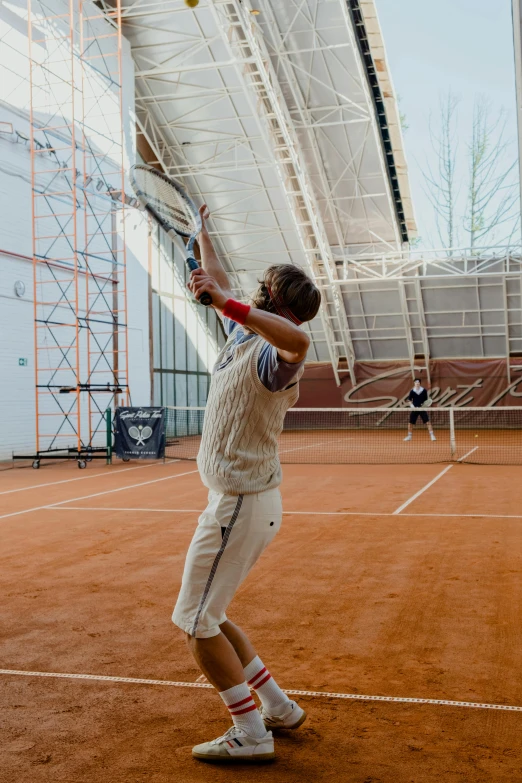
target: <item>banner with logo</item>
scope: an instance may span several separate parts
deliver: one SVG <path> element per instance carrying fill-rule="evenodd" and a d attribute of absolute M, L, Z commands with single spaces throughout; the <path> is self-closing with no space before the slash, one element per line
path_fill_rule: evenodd
<path fill-rule="evenodd" d="M 522 359 L 513 358 L 509 370 L 505 359 L 465 360 L 433 360 L 429 366 L 429 380 L 426 368 L 420 362 L 415 366 L 414 374 L 429 391 L 435 406 L 449 408 L 522 406 Z M 331 365 L 325 363 L 308 365 L 300 382 L 300 393 L 298 407 L 402 407 L 406 405 L 406 398 L 413 385 L 413 373 L 408 362 L 357 362 L 355 366 L 356 383 L 352 384 L 349 375 L 344 372 L 341 376 L 341 386 L 336 386 Z"/>
<path fill-rule="evenodd" d="M 115 416 L 115 437 L 114 452 L 120 459 L 141 459 L 150 460 L 163 458 L 165 450 L 165 409 L 158 407 L 121 407 L 116 409 Z"/>

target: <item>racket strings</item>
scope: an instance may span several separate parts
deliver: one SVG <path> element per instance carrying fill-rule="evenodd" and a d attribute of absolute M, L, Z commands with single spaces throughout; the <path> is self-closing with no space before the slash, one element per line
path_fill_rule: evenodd
<path fill-rule="evenodd" d="M 172 185 L 153 173 L 146 170 L 140 169 L 136 179 L 141 192 L 156 212 L 179 233 L 190 235 L 198 228 L 195 218 L 188 204 Z"/>

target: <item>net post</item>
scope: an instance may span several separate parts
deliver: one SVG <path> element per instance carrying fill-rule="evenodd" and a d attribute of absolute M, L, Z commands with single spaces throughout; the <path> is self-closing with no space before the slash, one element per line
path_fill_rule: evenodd
<path fill-rule="evenodd" d="M 452 406 L 449 410 L 450 439 L 450 450 L 452 461 L 455 457 L 456 451 L 455 424 L 454 419 L 454 409 Z"/>
<path fill-rule="evenodd" d="M 106 428 L 106 446 L 107 452 L 106 463 L 107 465 L 112 464 L 112 418 L 111 409 L 107 408 L 105 412 Z"/>

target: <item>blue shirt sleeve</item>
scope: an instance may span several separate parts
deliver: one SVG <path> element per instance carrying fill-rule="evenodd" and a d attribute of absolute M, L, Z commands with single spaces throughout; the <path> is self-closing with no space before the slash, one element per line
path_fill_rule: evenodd
<path fill-rule="evenodd" d="M 258 376 L 265 387 L 272 392 L 277 392 L 283 390 L 293 382 L 305 362 L 293 363 L 286 362 L 279 358 L 276 348 L 269 343 L 265 341 L 258 358 Z M 235 322 L 225 317 L 222 319 L 224 331 L 228 338 L 234 332 L 235 336 L 234 344 L 239 344 L 254 337 L 252 333 L 245 333 L 241 327 Z"/>
<path fill-rule="evenodd" d="M 233 321 L 229 318 L 223 317 L 222 320 L 224 330 L 227 337 L 233 332 L 238 325 L 237 322 Z"/>
<path fill-rule="evenodd" d="M 269 391 L 274 392 L 283 390 L 295 380 L 297 375 L 304 364 L 305 360 L 298 363 L 291 363 L 281 360 L 277 353 L 277 349 L 269 343 L 265 343 L 260 352 L 258 360 L 258 374 L 260 379 L 263 384 Z"/>

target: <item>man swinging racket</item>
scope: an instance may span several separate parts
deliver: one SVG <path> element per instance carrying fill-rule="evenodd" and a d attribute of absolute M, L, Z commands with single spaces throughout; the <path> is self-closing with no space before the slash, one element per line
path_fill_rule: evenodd
<path fill-rule="evenodd" d="M 218 357 L 212 376 L 197 464 L 203 482 L 209 490 L 208 505 L 200 518 L 187 554 L 180 593 L 173 614 L 172 621 L 187 634 L 187 641 L 194 658 L 229 710 L 233 725 L 223 736 L 193 747 L 193 757 L 208 762 L 235 761 L 266 761 L 275 757 L 271 728 L 298 729 L 307 714 L 279 688 L 244 632 L 227 618 L 226 611 L 236 591 L 280 528 L 283 513 L 279 488 L 282 477 L 277 445 L 286 412 L 297 400 L 309 339 L 299 325 L 314 318 L 320 306 L 320 292 L 301 269 L 292 265 L 270 266 L 248 306 L 233 299 L 229 279 L 214 250 L 205 223 L 209 216 L 205 205 L 200 210 L 203 226 L 199 239 L 203 267 L 191 273 L 189 288 L 198 299 L 207 291 L 229 337 Z M 262 702 L 260 712 L 249 690 L 254 689 Z"/>
<path fill-rule="evenodd" d="M 428 391 L 422 387 L 420 379 L 414 379 L 414 386 L 411 390 L 407 398 L 410 404 L 411 409 L 408 427 L 408 434 L 404 440 L 411 441 L 413 433 L 413 427 L 417 422 L 419 415 L 424 424 L 426 424 L 432 441 L 436 440 L 432 425 L 427 411 L 423 408 L 428 407 L 429 399 Z"/>

